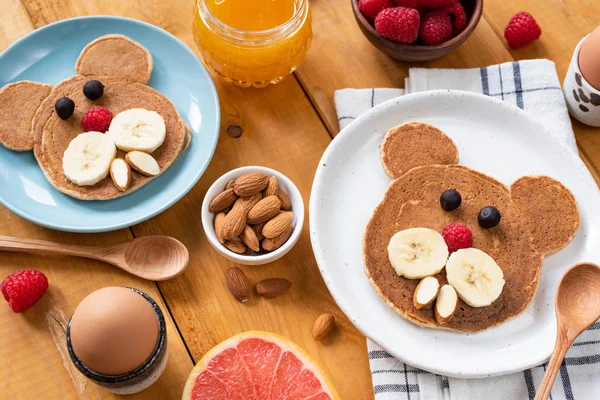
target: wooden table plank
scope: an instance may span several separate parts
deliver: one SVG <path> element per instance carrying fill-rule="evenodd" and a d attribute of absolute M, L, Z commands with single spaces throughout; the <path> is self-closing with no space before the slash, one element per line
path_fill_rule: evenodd
<path fill-rule="evenodd" d="M 144 399 L 179 399 L 183 388 L 184 378 L 191 370 L 193 363 L 163 301 L 155 283 L 135 278 L 111 266 L 100 262 L 64 257 L 37 256 L 13 253 L 0 253 L 0 279 L 19 269 L 28 268 L 39 269 L 48 276 L 50 287 L 45 297 L 31 309 L 22 314 L 14 314 L 3 300 L 0 306 L 0 324 L 2 328 L 0 341 L 0 398 L 13 399 L 111 399 L 116 397 L 85 379 L 72 365 L 66 350 L 65 332 L 67 321 L 81 299 L 94 290 L 107 286 L 126 286 L 138 288 L 153 297 L 161 307 L 166 316 L 169 354 L 169 361 L 165 372 L 158 382 L 144 393 Z M 107 246 L 133 239 L 129 229 L 103 234 L 69 234 L 46 229 L 30 223 L 0 207 L 0 235 L 42 239 L 73 244 Z M 0 51 L 34 27 L 25 10 L 18 0 L 0 2 L 0 15 L 11 15 L 11 22 L 0 26 Z"/>
<path fill-rule="evenodd" d="M 255 297 L 246 305 L 239 304 L 231 297 L 224 284 L 224 273 L 231 264 L 216 253 L 205 240 L 200 219 L 200 206 L 207 188 L 218 176 L 234 168 L 245 165 L 264 165 L 279 170 L 295 182 L 303 196 L 307 210 L 312 179 L 321 155 L 331 139 L 297 81 L 292 77 L 278 85 L 262 90 L 243 90 L 216 80 L 222 109 L 221 137 L 213 161 L 201 180 L 187 196 L 160 216 L 133 228 L 135 236 L 160 233 L 174 236 L 188 246 L 191 254 L 190 266 L 184 275 L 173 280 L 159 283 L 161 290 L 195 360 L 217 343 L 236 333 L 253 329 L 272 331 L 286 336 L 308 351 L 332 378 L 342 398 L 371 398 L 372 394 L 365 339 L 338 309 L 323 282 L 313 256 L 306 221 L 301 239 L 292 252 L 278 262 L 260 267 L 248 267 L 244 269 L 251 283 L 272 276 L 288 278 L 294 285 L 288 294 L 272 301 Z M 145 20 L 176 35 L 196 51 L 191 31 L 193 0 L 173 0 L 167 3 L 151 1 L 135 8 L 119 0 L 106 0 L 101 2 L 53 1 L 48 6 L 45 2 L 23 0 L 35 25 L 43 25 L 56 19 L 89 14 L 114 14 Z M 315 342 L 311 335 L 313 321 L 324 311 L 335 315 L 340 328 L 325 341 Z M 243 135 L 236 140 L 224 133 L 228 123 L 236 123 L 243 127 Z M 185 381 L 186 375 L 178 378 Z"/>

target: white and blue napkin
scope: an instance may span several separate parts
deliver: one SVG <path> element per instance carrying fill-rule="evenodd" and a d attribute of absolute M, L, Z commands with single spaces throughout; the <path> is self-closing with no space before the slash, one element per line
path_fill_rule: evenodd
<path fill-rule="evenodd" d="M 569 116 L 554 63 L 548 60 L 528 60 L 472 69 L 430 69 L 414 68 L 409 70 L 409 76 L 405 81 L 405 89 L 347 89 L 336 91 L 335 100 L 340 129 L 371 108 L 385 101 L 405 94 L 430 90 L 453 89 L 485 94 L 508 102 L 530 113 L 577 152 L 577 148 Z M 546 364 L 519 373 L 493 378 L 471 380 L 450 378 L 429 373 L 407 365 L 395 359 L 376 344 L 368 340 L 369 359 L 376 400 L 510 400 L 533 399 L 546 368 Z M 582 334 L 569 351 L 561 367 L 550 397 L 551 400 L 600 400 L 600 322 L 596 322 L 592 327 Z"/>

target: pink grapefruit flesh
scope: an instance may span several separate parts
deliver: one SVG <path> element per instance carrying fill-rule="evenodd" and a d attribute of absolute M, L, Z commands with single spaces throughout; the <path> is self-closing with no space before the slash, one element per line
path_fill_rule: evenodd
<path fill-rule="evenodd" d="M 339 399 L 333 388 L 319 368 L 306 353 L 285 338 L 269 333 L 256 331 L 243 333 L 232 337 L 221 343 L 208 352 L 195 367 L 187 381 L 183 396 L 183 400 L 199 400 L 203 399 L 220 400 L 330 400 Z"/>

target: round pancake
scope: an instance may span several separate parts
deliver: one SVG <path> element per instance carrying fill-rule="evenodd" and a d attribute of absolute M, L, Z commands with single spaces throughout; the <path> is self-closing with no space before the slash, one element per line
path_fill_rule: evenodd
<path fill-rule="evenodd" d="M 562 249 L 573 239 L 580 224 L 580 214 L 573 194 L 560 182 L 547 176 L 525 176 L 514 182 L 511 186 L 511 197 L 517 206 L 522 209 L 531 233 L 534 246 L 542 253 L 547 255 L 552 254 Z"/>
<path fill-rule="evenodd" d="M 51 93 L 52 85 L 43 84 L 29 81 L 21 81 L 5 85 L 0 90 L 0 143 L 10 150 L 19 151 L 30 151 L 33 147 L 32 120 L 38 108 L 44 99 Z"/>
<path fill-rule="evenodd" d="M 457 148 L 452 140 L 436 127 L 420 122 L 409 122 L 388 131 L 380 145 L 380 158 L 385 172 L 391 179 L 395 179 L 414 167 L 425 165 L 444 164 L 456 164 L 459 158 Z"/>
<path fill-rule="evenodd" d="M 525 310 L 533 298 L 539 281 L 543 255 L 534 248 L 529 229 L 522 211 L 513 204 L 509 188 L 490 177 L 460 165 L 431 165 L 414 168 L 392 182 L 382 202 L 375 210 L 365 232 L 363 247 L 366 274 L 377 292 L 389 305 L 404 317 L 420 325 L 442 329 L 472 332 L 482 330 L 501 323 Z M 413 305 L 413 294 L 420 280 L 411 280 L 397 275 L 389 262 L 387 248 L 390 238 L 397 232 L 408 228 L 425 227 L 441 232 L 446 225 L 457 221 L 468 226 L 473 234 L 473 247 L 483 250 L 494 258 L 503 271 L 506 283 L 500 297 L 489 306 L 478 308 L 471 307 L 459 299 L 459 306 L 453 318 L 444 325 L 439 325 L 435 319 L 433 305 L 418 311 Z M 498 208 L 503 218 L 499 226 L 489 229 L 483 229 L 478 225 L 477 216 L 480 210 L 488 204 Z M 440 193 L 452 187 L 462 194 L 462 205 L 452 212 L 445 212 L 439 204 Z M 444 270 L 437 277 L 441 284 L 447 283 Z"/>
<path fill-rule="evenodd" d="M 91 42 L 83 49 L 76 63 L 76 72 L 81 75 L 92 76 L 110 76 L 117 77 L 122 80 L 144 83 L 148 82 L 152 73 L 153 65 L 153 60 L 151 55 L 147 49 L 137 42 L 123 35 L 112 34 L 110 35 L 102 36 Z"/>
<path fill-rule="evenodd" d="M 63 193 L 82 200 L 104 200 L 118 197 L 136 190 L 154 178 L 143 176 L 135 172 L 132 173 L 132 186 L 122 193 L 116 188 L 109 176 L 93 186 L 79 186 L 68 180 L 63 171 L 62 160 L 64 152 L 72 139 L 82 132 L 81 120 L 85 112 L 94 105 L 105 107 L 115 115 L 122 111 L 132 108 L 144 108 L 158 113 L 164 118 L 166 127 L 166 137 L 163 143 L 152 155 L 158 163 L 162 172 L 169 168 L 183 150 L 186 139 L 185 126 L 175 107 L 164 95 L 141 83 L 124 81 L 117 78 L 105 76 L 82 76 L 78 75 L 57 84 L 35 114 L 33 122 L 34 138 L 34 152 L 39 164 L 50 183 Z M 54 104 L 59 97 L 70 97 L 75 103 L 75 111 L 69 119 L 61 120 L 54 111 Z M 93 78 L 104 83 L 104 95 L 96 101 L 91 101 L 84 96 L 82 89 L 85 83 Z M 124 157 L 124 153 L 119 151 L 117 157 Z"/>

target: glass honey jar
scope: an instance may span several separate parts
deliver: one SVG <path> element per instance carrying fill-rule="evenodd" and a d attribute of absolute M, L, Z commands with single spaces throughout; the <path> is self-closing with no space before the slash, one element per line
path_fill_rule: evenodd
<path fill-rule="evenodd" d="M 206 65 L 224 79 L 242 87 L 264 87 L 270 84 L 275 84 L 294 71 L 304 58 L 312 40 L 311 13 L 309 0 L 197 0 L 194 16 L 193 31 L 196 42 Z"/>

